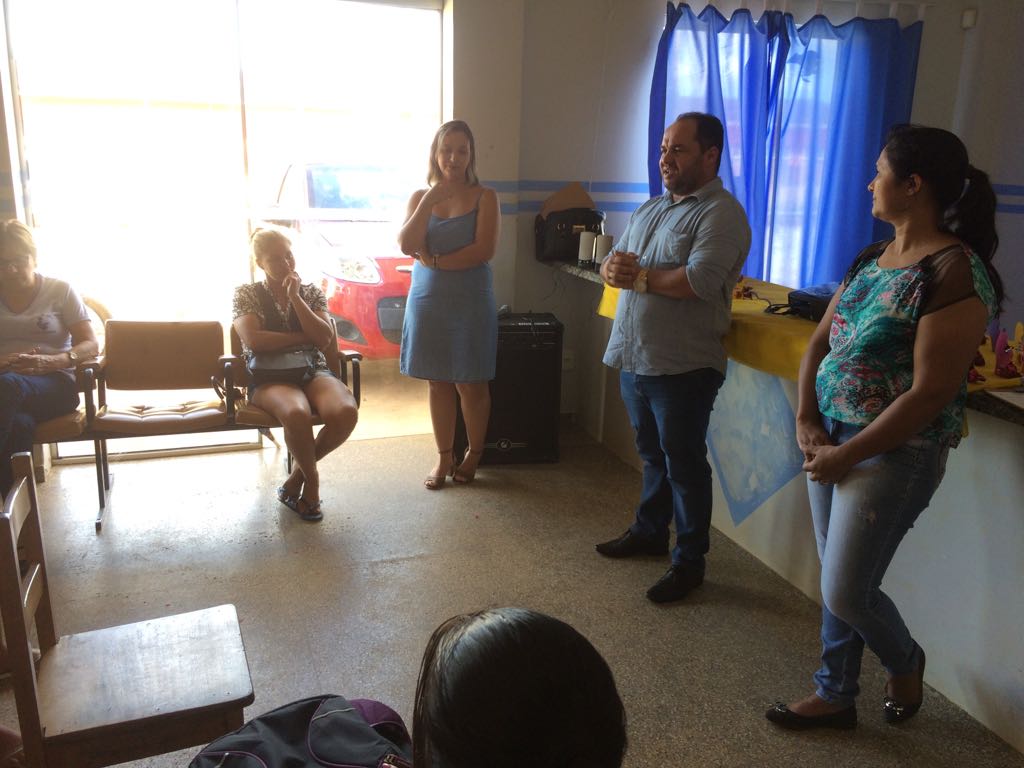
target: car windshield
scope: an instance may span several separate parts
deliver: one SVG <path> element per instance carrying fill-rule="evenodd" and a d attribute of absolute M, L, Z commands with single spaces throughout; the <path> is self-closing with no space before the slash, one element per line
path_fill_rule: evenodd
<path fill-rule="evenodd" d="M 408 181 L 393 172 L 377 167 L 356 167 L 334 164 L 312 164 L 307 167 L 307 187 L 309 191 L 309 207 L 316 209 L 327 209 L 331 212 L 321 217 L 325 219 L 371 221 L 395 221 L 400 219 L 409 191 Z"/>

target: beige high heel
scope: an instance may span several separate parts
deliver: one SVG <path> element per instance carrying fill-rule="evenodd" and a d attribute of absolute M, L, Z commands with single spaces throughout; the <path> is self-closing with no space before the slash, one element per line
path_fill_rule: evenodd
<path fill-rule="evenodd" d="M 477 451 L 472 450 L 467 448 L 463 458 L 459 465 L 453 469 L 452 475 L 453 483 L 464 484 L 470 484 L 475 478 L 476 470 L 479 468 L 475 466 L 472 472 L 466 472 L 462 471 L 462 465 L 468 457 L 476 457 L 478 462 L 484 452 L 482 449 Z"/>
<path fill-rule="evenodd" d="M 424 481 L 424 487 L 430 490 L 440 490 L 444 485 L 449 472 L 447 471 L 437 475 L 428 475 Z M 438 451 L 440 457 L 448 453 L 452 459 L 452 449 Z M 454 465 L 450 471 L 454 475 Z"/>

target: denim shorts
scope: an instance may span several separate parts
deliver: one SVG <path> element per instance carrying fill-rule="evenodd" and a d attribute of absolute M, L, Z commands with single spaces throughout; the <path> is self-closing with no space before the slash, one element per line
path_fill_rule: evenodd
<path fill-rule="evenodd" d="M 318 369 L 303 382 L 303 386 L 310 381 L 319 377 L 325 377 L 338 378 L 331 370 L 326 368 L 324 369 Z M 247 386 L 247 401 L 251 403 L 253 395 L 258 388 L 259 385 L 251 384 Z"/>

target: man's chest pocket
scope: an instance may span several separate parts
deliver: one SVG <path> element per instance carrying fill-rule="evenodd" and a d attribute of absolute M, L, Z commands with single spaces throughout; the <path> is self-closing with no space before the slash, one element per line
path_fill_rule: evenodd
<path fill-rule="evenodd" d="M 687 263 L 693 243 L 693 234 L 681 231 L 683 224 L 661 226 L 655 233 L 652 251 L 654 258 L 653 268 L 665 269 L 678 267 Z"/>
<path fill-rule="evenodd" d="M 59 318 L 54 311 L 40 313 L 36 318 L 34 325 L 37 334 L 41 334 L 45 335 L 57 332 L 60 328 Z"/>

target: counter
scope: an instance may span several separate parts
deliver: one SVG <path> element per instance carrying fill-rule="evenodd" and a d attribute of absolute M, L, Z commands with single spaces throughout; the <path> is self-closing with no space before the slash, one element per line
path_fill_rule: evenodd
<path fill-rule="evenodd" d="M 801 356 L 817 323 L 797 317 L 765 313 L 768 304 L 786 304 L 790 288 L 744 276 L 737 288 L 748 288 L 753 298 L 733 298 L 733 321 L 725 340 L 725 345 L 731 359 L 746 366 L 796 382 Z M 990 397 L 982 393 L 992 390 L 1022 389 L 1022 379 L 1002 379 L 994 374 L 994 352 L 984 345 L 981 349 L 986 364 L 979 368 L 986 381 L 968 385 L 968 407 L 1024 426 L 1024 403 L 1019 399 Z M 579 278 L 603 285 L 600 275 L 595 271 L 568 264 L 551 264 L 561 271 Z M 598 313 L 612 317 L 613 301 L 602 300 Z"/>

